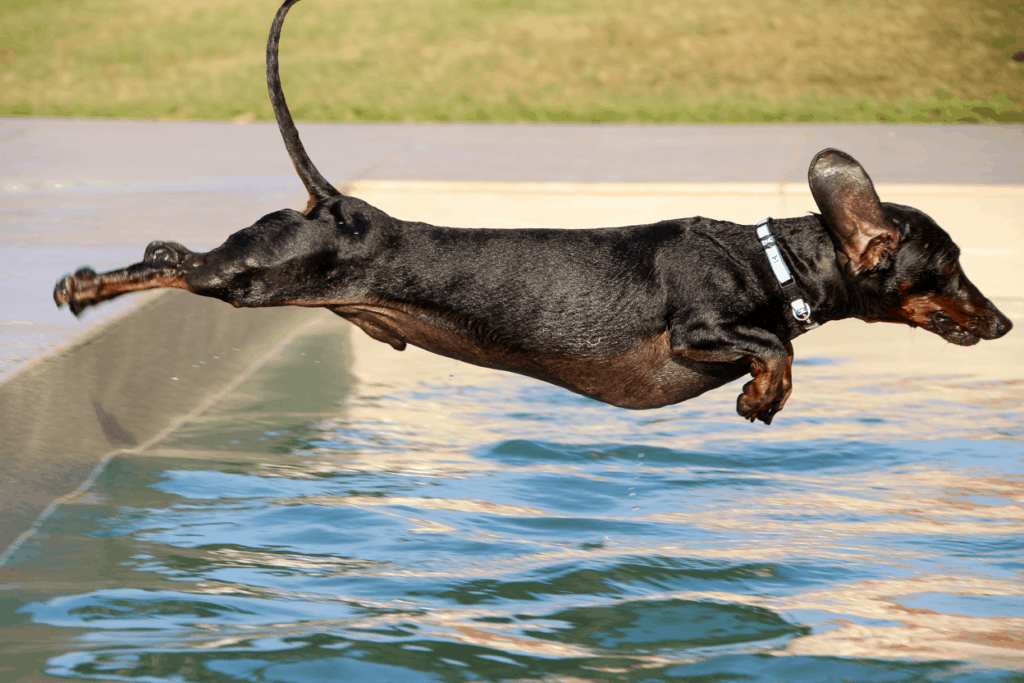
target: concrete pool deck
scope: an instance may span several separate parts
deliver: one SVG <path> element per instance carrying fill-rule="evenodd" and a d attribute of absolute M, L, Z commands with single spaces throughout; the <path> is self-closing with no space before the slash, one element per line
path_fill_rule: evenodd
<path fill-rule="evenodd" d="M 149 240 L 170 239 L 203 250 L 270 211 L 304 205 L 304 193 L 288 162 L 274 124 L 197 123 L 39 119 L 0 119 L 0 410 L 0 551 L 25 532 L 50 504 L 80 487 L 102 460 L 121 450 L 140 448 L 194 414 L 308 327 L 330 325 L 347 331 L 348 324 L 319 312 L 286 309 L 244 311 L 179 293 L 137 295 L 102 307 L 78 320 L 54 307 L 49 294 L 57 277 L 86 263 L 100 270 L 137 261 Z M 301 127 L 309 153 L 328 178 L 397 217 L 458 226 L 519 227 L 596 227 L 702 214 L 751 224 L 766 216 L 794 216 L 815 209 L 804 179 L 808 160 L 822 147 L 837 146 L 859 158 L 875 181 L 882 199 L 913 205 L 933 215 L 963 248 L 963 266 L 973 281 L 1020 325 L 1024 295 L 1024 133 L 1019 126 L 591 126 L 308 124 Z M 966 350 L 952 349 L 922 333 L 909 345 L 905 329 L 855 324 L 833 324 L 798 341 L 798 353 L 851 355 L 862 345 L 892 344 L 888 370 L 920 366 L 922 374 L 946 372 L 952 358 L 965 359 L 979 377 L 1023 375 L 1021 344 L 1007 340 Z M 383 374 L 402 382 L 426 373 L 445 374 L 448 361 L 414 351 L 400 354 L 353 334 L 354 374 L 360 382 Z"/>

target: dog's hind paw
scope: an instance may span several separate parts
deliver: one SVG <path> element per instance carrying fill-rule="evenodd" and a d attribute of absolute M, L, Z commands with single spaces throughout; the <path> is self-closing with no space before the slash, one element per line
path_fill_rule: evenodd
<path fill-rule="evenodd" d="M 150 266 L 159 267 L 171 267 L 178 266 L 194 253 L 176 242 L 154 241 L 149 244 L 146 249 L 144 254 L 143 263 Z"/>
<path fill-rule="evenodd" d="M 57 282 L 53 294 L 54 300 L 58 308 L 68 305 L 71 311 L 77 318 L 85 308 L 95 302 L 91 299 L 95 298 L 97 273 L 90 268 L 81 268 L 72 275 L 68 275 Z"/>

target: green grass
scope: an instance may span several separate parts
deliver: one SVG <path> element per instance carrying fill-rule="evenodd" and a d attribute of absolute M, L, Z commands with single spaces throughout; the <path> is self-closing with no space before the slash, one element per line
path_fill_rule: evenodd
<path fill-rule="evenodd" d="M 282 77 L 292 110 L 297 119 L 343 121 L 811 122 L 1024 122 L 1024 64 L 1011 56 L 1024 50 L 1024 2 L 996 0 L 572 0 L 306 0 L 291 10 L 282 41 Z M 185 119 L 273 119 L 264 84 L 264 44 L 278 0 L 0 0 L 0 114 Z"/>

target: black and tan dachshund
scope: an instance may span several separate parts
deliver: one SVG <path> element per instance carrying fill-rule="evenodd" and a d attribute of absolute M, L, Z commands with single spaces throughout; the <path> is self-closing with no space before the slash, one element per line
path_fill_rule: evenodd
<path fill-rule="evenodd" d="M 138 289 L 179 288 L 241 307 L 286 306 L 324 307 L 355 324 L 370 336 L 401 351 L 408 344 L 469 363 L 524 374 L 616 406 L 637 409 L 661 407 L 687 400 L 750 373 L 736 406 L 741 417 L 770 423 L 791 393 L 792 339 L 818 324 L 851 317 L 919 326 L 959 346 L 1002 337 L 1012 323 L 970 283 L 958 264 L 959 248 L 929 216 L 911 207 L 880 202 L 868 174 L 851 156 L 830 148 L 818 153 L 809 166 L 809 183 L 821 213 L 748 226 L 697 217 L 638 226 L 579 230 L 537 229 L 456 229 L 398 220 L 356 198 L 344 196 L 317 171 L 304 150 L 284 98 L 278 71 L 278 43 L 285 14 L 297 0 L 287 0 L 274 19 L 267 48 L 267 86 L 285 146 L 311 197 L 304 212 L 285 209 L 265 216 L 211 251 L 197 254 L 176 243 L 152 242 L 140 263 L 102 274 L 84 268 L 58 282 L 53 297 L 78 315 L 87 307 Z"/>

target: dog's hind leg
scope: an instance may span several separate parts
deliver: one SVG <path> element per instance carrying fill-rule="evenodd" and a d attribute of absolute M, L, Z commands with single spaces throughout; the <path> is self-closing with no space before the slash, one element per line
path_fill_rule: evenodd
<path fill-rule="evenodd" d="M 195 253 L 176 243 L 170 242 L 153 242 L 147 248 L 142 262 L 123 268 L 99 274 L 89 268 L 83 268 L 61 279 L 55 286 L 54 299 L 59 308 L 67 304 L 76 316 L 89 306 L 118 297 L 129 292 L 160 288 L 190 289 L 183 273 L 183 265 L 195 257 Z"/>
<path fill-rule="evenodd" d="M 135 291 L 159 288 L 183 289 L 198 295 L 220 299 L 237 307 L 262 307 L 288 305 L 314 306 L 354 301 L 366 288 L 362 283 L 367 264 L 383 249 L 390 218 L 356 199 L 340 198 L 337 202 L 320 204 L 312 217 L 288 209 L 268 214 L 251 226 L 233 234 L 221 245 L 207 252 L 193 252 L 174 242 L 154 242 L 148 246 L 141 262 L 119 269 L 99 274 L 90 269 L 82 269 L 61 279 L 54 288 L 54 299 L 59 307 L 67 304 L 76 315 L 89 306 Z"/>

